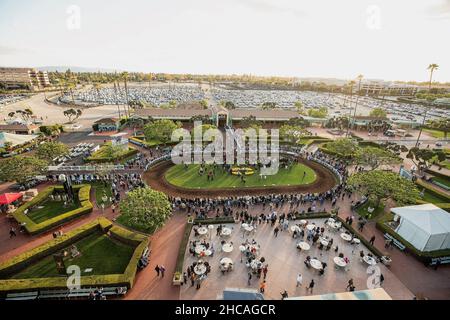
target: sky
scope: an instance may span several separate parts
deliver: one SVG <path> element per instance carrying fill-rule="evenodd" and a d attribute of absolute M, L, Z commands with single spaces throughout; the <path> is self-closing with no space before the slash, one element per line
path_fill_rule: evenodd
<path fill-rule="evenodd" d="M 434 76 L 435 81 L 450 82 L 450 0 L 94 0 L 0 0 L 0 66 L 74 66 L 148 72 L 207 74 L 245 74 L 302 77 L 330 77 L 353 80 L 360 73 L 369 79 L 428 81 L 429 74 L 426 68 L 431 62 L 440 65 Z"/>

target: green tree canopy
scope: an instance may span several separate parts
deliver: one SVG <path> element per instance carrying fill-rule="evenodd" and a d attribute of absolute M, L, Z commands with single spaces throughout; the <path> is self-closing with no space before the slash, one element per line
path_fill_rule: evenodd
<path fill-rule="evenodd" d="M 370 116 L 374 117 L 385 118 L 387 117 L 387 112 L 382 108 L 378 107 L 373 109 L 372 109 L 370 113 Z"/>
<path fill-rule="evenodd" d="M 355 161 L 358 165 L 369 166 L 372 171 L 378 168 L 383 165 L 389 165 L 398 164 L 402 163 L 402 160 L 390 151 L 380 148 L 374 147 L 370 147 L 358 148 L 354 155 Z"/>
<path fill-rule="evenodd" d="M 419 197 L 419 192 L 414 183 L 411 181 L 400 176 L 399 174 L 392 172 L 377 170 L 372 170 L 374 171 L 360 172 L 356 173 L 350 176 L 347 182 L 347 184 L 359 193 L 368 196 L 370 201 L 377 207 L 380 205 L 381 200 L 393 199 L 398 206 L 408 205 L 414 203 Z"/>
<path fill-rule="evenodd" d="M 258 120 L 257 120 L 255 116 L 247 116 L 249 117 L 244 117 L 240 122 L 241 127 L 244 128 L 248 128 L 253 126 L 257 126 L 262 127 L 262 122 Z"/>
<path fill-rule="evenodd" d="M 158 228 L 162 227 L 172 212 L 172 206 L 167 197 L 164 193 L 147 188 L 138 188 L 128 192 L 126 198 L 120 202 L 120 207 L 121 213 L 127 225 L 137 230 L 141 230 L 150 233 L 155 232 Z"/>
<path fill-rule="evenodd" d="M 82 115 L 82 111 L 79 109 L 76 110 L 72 108 L 72 109 L 65 110 L 63 113 L 65 117 L 66 117 L 69 119 L 69 123 L 72 123 Z"/>
<path fill-rule="evenodd" d="M 46 142 L 39 145 L 36 150 L 36 156 L 40 159 L 47 161 L 49 163 L 51 163 L 53 159 L 60 156 L 68 153 L 69 152 L 69 148 L 64 144 L 59 142 Z"/>
<path fill-rule="evenodd" d="M 408 158 L 417 161 L 419 166 L 424 166 L 428 167 L 429 166 L 429 162 L 436 156 L 436 152 L 432 150 L 428 149 L 421 149 L 418 147 L 415 147 L 411 148 L 406 156 Z"/>
<path fill-rule="evenodd" d="M 279 133 L 281 138 L 287 141 L 294 142 L 298 141 L 301 137 L 307 136 L 310 134 L 307 130 L 300 126 L 295 126 L 287 124 L 280 126 Z"/>
<path fill-rule="evenodd" d="M 147 141 L 156 140 L 154 141 L 159 141 L 164 144 L 165 144 L 171 140 L 172 132 L 177 129 L 181 127 L 181 123 L 166 119 L 160 119 L 162 120 L 157 120 L 150 123 L 144 126 L 144 134 Z"/>
<path fill-rule="evenodd" d="M 38 175 L 44 174 L 47 169 L 47 162 L 34 156 L 15 156 L 9 159 L 0 161 L 0 181 L 16 181 L 19 183 L 23 183 Z"/>
<path fill-rule="evenodd" d="M 324 107 L 319 107 L 321 108 L 310 109 L 308 110 L 308 114 L 310 117 L 317 118 L 326 118 L 328 114 L 328 108 Z"/>
<path fill-rule="evenodd" d="M 332 152 L 343 156 L 344 157 L 350 157 L 354 155 L 359 148 L 357 142 L 352 139 L 348 138 L 340 138 L 326 144 L 326 148 Z"/>

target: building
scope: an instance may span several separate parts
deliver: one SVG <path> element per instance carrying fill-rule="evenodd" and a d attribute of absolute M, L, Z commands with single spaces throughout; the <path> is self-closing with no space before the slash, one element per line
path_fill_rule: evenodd
<path fill-rule="evenodd" d="M 189 109 L 171 109 L 149 108 L 136 110 L 135 117 L 143 119 L 147 119 L 151 118 L 156 120 L 161 119 L 168 119 L 185 123 L 189 123 L 196 118 L 200 120 L 203 118 L 207 119 L 213 124 L 220 128 L 224 128 L 226 126 L 234 126 L 239 127 L 239 124 L 242 120 L 251 116 L 262 122 L 267 126 L 275 126 L 291 119 L 300 117 L 296 111 L 279 109 L 262 110 L 260 109 L 235 109 L 231 110 L 221 107 L 213 107 L 210 109 L 197 110 Z M 311 118 L 305 120 L 315 120 Z M 325 121 L 327 119 L 319 119 Z"/>
<path fill-rule="evenodd" d="M 362 80 L 361 85 L 360 92 L 363 94 L 373 96 L 402 96 L 406 95 L 409 96 L 413 95 L 417 92 L 419 87 L 414 85 L 399 83 L 388 82 L 381 80 Z"/>
<path fill-rule="evenodd" d="M 94 122 L 94 131 L 104 132 L 107 131 L 117 131 L 119 128 L 120 124 L 120 120 L 116 118 L 103 118 Z"/>
<path fill-rule="evenodd" d="M 14 134 L 20 134 L 29 135 L 37 133 L 39 130 L 38 126 L 31 124 L 0 124 L 0 132 L 4 132 Z"/>
<path fill-rule="evenodd" d="M 32 90 L 41 89 L 50 86 L 50 82 L 46 71 L 39 71 L 35 69 L 31 68 L 0 68 L 0 85 L 8 89 L 18 89 L 23 88 Z"/>

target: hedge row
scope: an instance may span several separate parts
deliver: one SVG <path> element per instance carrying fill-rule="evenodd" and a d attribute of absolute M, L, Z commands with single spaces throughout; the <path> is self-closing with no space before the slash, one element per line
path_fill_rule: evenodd
<path fill-rule="evenodd" d="M 175 275 L 176 275 L 180 276 L 183 272 L 183 267 L 186 249 L 186 248 L 188 244 L 193 225 L 192 223 L 187 223 L 185 229 L 183 237 L 181 242 L 179 248 L 176 265 L 175 270 Z"/>
<path fill-rule="evenodd" d="M 425 171 L 430 174 L 434 176 L 436 176 L 446 179 L 450 179 L 450 176 L 447 175 L 441 172 L 434 170 L 430 169 L 426 169 Z"/>
<path fill-rule="evenodd" d="M 27 252 L 0 265 L 0 274 L 9 271 L 18 270 L 52 253 L 67 247 L 90 234 L 99 230 L 105 233 L 109 231 L 113 234 L 116 239 L 125 243 L 135 242 L 136 247 L 128 265 L 123 274 L 100 275 L 86 276 L 81 277 L 81 287 L 91 287 L 126 286 L 130 288 L 133 286 L 138 263 L 143 253 L 148 246 L 149 242 L 147 237 L 133 233 L 116 226 L 112 227 L 112 223 L 103 217 L 96 220 L 72 231 L 59 238 L 50 241 L 45 244 Z M 50 278 L 18 279 L 4 280 L 0 281 L 0 293 L 19 292 L 35 290 L 44 290 L 67 289 L 67 277 L 54 277 Z"/>
<path fill-rule="evenodd" d="M 235 223 L 235 221 L 233 217 L 231 216 L 227 216 L 229 217 L 218 217 L 212 218 L 200 219 L 198 218 L 194 219 L 193 223 L 196 225 L 200 224 L 204 225 L 217 224 L 224 224 Z"/>
<path fill-rule="evenodd" d="M 446 198 L 446 202 L 442 203 L 438 203 L 434 205 L 444 209 L 450 209 L 450 198 L 447 194 L 431 184 L 428 184 L 423 182 L 419 180 L 418 179 L 415 183 L 422 188 L 424 188 L 430 193 L 438 197 Z M 416 201 L 419 203 L 428 203 L 422 200 L 421 200 Z"/>
<path fill-rule="evenodd" d="M 90 184 L 80 185 L 73 186 L 74 191 L 78 191 L 78 196 L 80 203 L 80 207 L 71 211 L 65 213 L 44 221 L 40 223 L 36 223 L 27 216 L 24 212 L 25 210 L 38 204 L 43 201 L 56 191 L 62 191 L 65 189 L 61 186 L 50 186 L 42 191 L 32 200 L 22 205 L 12 214 L 15 220 L 20 224 L 25 223 L 25 228 L 28 233 L 32 235 L 44 232 L 88 213 L 92 212 L 93 206 L 89 199 L 90 199 Z"/>
<path fill-rule="evenodd" d="M 376 224 L 376 228 L 385 233 L 387 233 L 403 244 L 406 248 L 407 251 L 411 253 L 415 256 L 421 261 L 425 263 L 430 263 L 432 258 L 436 258 L 450 256 L 450 249 L 441 250 L 426 252 L 422 252 L 418 250 L 402 237 L 396 233 L 393 229 L 385 224 L 390 220 L 392 220 L 393 214 L 391 213 L 387 213 L 378 220 Z"/>
<path fill-rule="evenodd" d="M 44 244 L 23 253 L 0 264 L 0 277 L 3 278 L 18 272 L 29 265 L 55 252 L 63 249 L 93 233 L 99 230 L 99 229 L 105 232 L 113 225 L 110 221 L 104 218 L 100 218 L 76 229 L 68 232 L 59 237 L 49 241 Z M 0 281 L 0 289 L 3 282 L 4 281 Z"/>
<path fill-rule="evenodd" d="M 129 148 L 129 150 L 119 156 L 112 158 L 108 157 L 96 156 L 91 156 L 87 158 L 85 158 L 85 162 L 106 163 L 113 163 L 116 161 L 120 161 L 126 159 L 135 155 L 139 152 L 138 150 L 133 148 Z"/>

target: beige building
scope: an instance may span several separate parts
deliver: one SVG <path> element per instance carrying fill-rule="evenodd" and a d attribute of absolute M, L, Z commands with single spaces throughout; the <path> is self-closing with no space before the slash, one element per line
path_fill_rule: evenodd
<path fill-rule="evenodd" d="M 31 68 L 0 68 L 0 84 L 5 87 L 13 89 L 18 88 L 26 88 L 34 90 L 44 88 L 50 86 L 50 82 L 46 71 L 39 71 L 35 69 Z"/>

